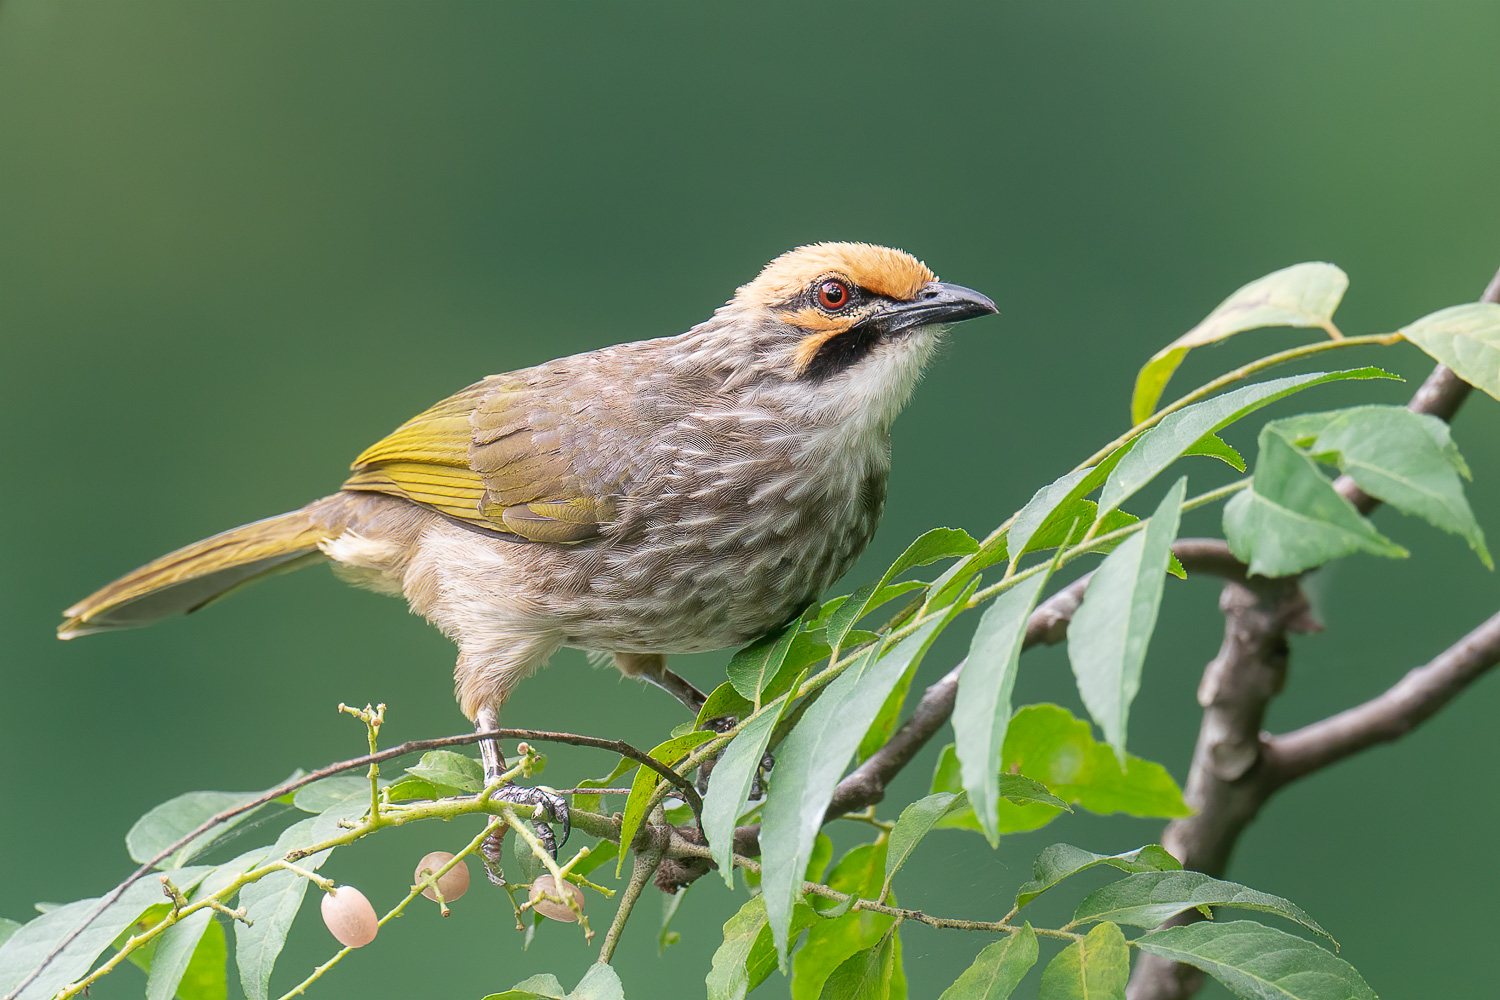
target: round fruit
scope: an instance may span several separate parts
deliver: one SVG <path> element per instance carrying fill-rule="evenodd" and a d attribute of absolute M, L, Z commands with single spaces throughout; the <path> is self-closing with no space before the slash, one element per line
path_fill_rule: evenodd
<path fill-rule="evenodd" d="M 435 881 L 444 901 L 451 902 L 463 896 L 469 887 L 470 881 L 470 872 L 466 861 L 461 861 Z M 414 874 L 414 884 L 420 882 L 425 875 L 437 871 L 453 859 L 454 855 L 448 852 L 436 851 L 428 854 L 421 859 Z M 421 894 L 430 900 L 437 901 L 437 896 L 431 887 L 426 887 Z"/>
<path fill-rule="evenodd" d="M 529 896 L 533 910 L 550 919 L 562 922 L 575 922 L 580 917 L 568 905 L 555 901 L 559 898 L 567 899 L 570 895 L 581 910 L 584 902 L 584 894 L 579 888 L 571 883 L 565 882 L 561 893 L 556 889 L 553 876 L 549 873 L 538 877 L 531 886 Z M 543 898 L 544 893 L 553 898 Z"/>
<path fill-rule="evenodd" d="M 378 919 L 370 902 L 359 890 L 350 886 L 343 886 L 326 893 L 322 899 L 321 910 L 324 921 L 333 936 L 344 946 L 354 948 L 361 947 L 371 942 L 376 936 L 378 929 Z"/>

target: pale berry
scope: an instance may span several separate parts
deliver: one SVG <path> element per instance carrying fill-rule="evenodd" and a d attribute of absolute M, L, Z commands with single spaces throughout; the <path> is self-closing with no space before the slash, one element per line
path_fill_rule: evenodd
<path fill-rule="evenodd" d="M 361 947 L 371 942 L 376 936 L 378 929 L 378 919 L 370 902 L 359 890 L 351 886 L 341 886 L 325 894 L 320 905 L 324 921 L 333 936 L 344 946 L 354 948 Z"/>
<path fill-rule="evenodd" d="M 571 897 L 581 910 L 584 902 L 584 894 L 577 886 L 565 881 L 562 893 L 556 889 L 553 876 L 549 873 L 538 877 L 530 887 L 529 897 L 534 910 L 547 918 L 562 922 L 573 922 L 579 919 L 578 914 L 565 903 L 556 902 L 558 898 L 566 899 Z M 543 898 L 544 893 L 553 898 Z"/>
<path fill-rule="evenodd" d="M 469 887 L 470 881 L 470 872 L 466 861 L 461 861 L 435 881 L 444 901 L 451 902 L 463 896 Z M 428 854 L 421 859 L 414 874 L 414 884 L 419 883 L 426 875 L 437 871 L 453 859 L 454 855 L 448 852 L 436 851 Z M 431 900 L 437 901 L 437 896 L 430 886 L 423 890 L 422 895 Z"/>

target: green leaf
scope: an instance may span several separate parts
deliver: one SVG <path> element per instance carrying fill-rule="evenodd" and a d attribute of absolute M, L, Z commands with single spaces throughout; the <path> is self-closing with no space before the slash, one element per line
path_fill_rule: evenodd
<path fill-rule="evenodd" d="M 721 753 L 712 770 L 703 802 L 702 829 L 708 841 L 712 856 L 728 888 L 733 889 L 733 833 L 739 817 L 744 810 L 756 775 L 759 769 L 773 731 L 792 700 L 786 699 L 776 711 L 767 710 L 752 718 Z"/>
<path fill-rule="evenodd" d="M 1333 462 L 1365 492 L 1410 515 L 1420 517 L 1441 530 L 1463 537 L 1487 567 L 1494 568 L 1482 532 L 1464 495 L 1461 476 L 1468 476 L 1468 468 L 1452 439 L 1448 424 L 1434 416 L 1412 412 L 1405 407 L 1371 405 L 1274 421 L 1274 429 L 1321 461 Z"/>
<path fill-rule="evenodd" d="M 1258 457 L 1250 488 L 1228 501 L 1223 512 L 1224 533 L 1235 556 L 1248 564 L 1250 573 L 1268 576 L 1283 576 L 1298 573 L 1359 551 L 1392 558 L 1406 557 L 1406 550 L 1387 539 L 1336 490 L 1311 457 L 1298 450 L 1271 424 L 1260 433 Z"/>
<path fill-rule="evenodd" d="M 1403 336 L 1453 371 L 1461 378 L 1495 398 L 1500 399 L 1500 306 L 1492 303 L 1470 303 L 1444 309 L 1422 318 L 1399 330 Z"/>
<path fill-rule="evenodd" d="M 146 990 L 147 1000 L 171 1000 L 175 996 L 188 1000 L 215 1000 L 226 995 L 225 963 L 227 955 L 224 928 L 216 921 L 212 910 L 204 909 L 192 914 L 165 930 L 157 940 Z M 206 898 L 222 890 L 242 874 L 260 864 L 273 849 L 268 846 L 249 851 L 213 870 L 190 896 L 194 900 Z"/>
<path fill-rule="evenodd" d="M 1068 807 L 1064 802 L 1058 807 L 1038 804 L 1036 800 L 1029 797 L 1025 802 L 1018 804 L 1006 798 L 1003 794 L 1009 779 L 1019 776 L 1001 774 L 1000 778 L 1002 793 L 1000 802 L 998 827 L 1001 834 L 1031 830 L 1044 826 Z M 949 744 L 942 751 L 934 771 L 931 791 L 963 793 L 960 767 L 953 744 Z M 980 833 L 984 832 L 971 805 L 966 803 L 956 805 L 952 811 L 937 822 L 936 829 L 961 829 Z"/>
<path fill-rule="evenodd" d="M 293 805 L 301 811 L 317 814 L 336 804 L 355 800 L 370 801 L 370 783 L 368 777 L 345 775 L 339 775 L 318 781 L 297 790 L 294 794 Z"/>
<path fill-rule="evenodd" d="M 263 792 L 236 792 L 196 791 L 180 795 L 151 809 L 134 824 L 126 835 L 126 846 L 132 860 L 143 864 L 212 817 L 260 796 Z M 159 864 L 158 868 L 177 868 L 205 851 L 230 830 L 259 811 L 258 807 L 239 815 L 202 834 Z"/>
<path fill-rule="evenodd" d="M 794 956 L 790 993 L 793 1000 L 816 1000 L 826 993 L 826 984 L 837 968 L 857 953 L 877 946 L 893 923 L 893 916 L 865 911 L 850 911 L 851 904 L 830 905 L 826 900 L 814 898 L 819 918 L 809 931 L 806 941 Z M 827 884 L 837 891 L 857 898 L 876 899 L 880 892 L 888 856 L 886 844 L 876 843 L 856 846 L 843 856 L 828 877 Z"/>
<path fill-rule="evenodd" d="M 905 863 L 920 842 L 932 829 L 935 823 L 956 804 L 960 796 L 953 793 L 937 793 L 925 797 L 909 805 L 903 810 L 889 835 L 884 880 L 876 899 L 882 899 L 888 890 L 895 875 Z"/>
<path fill-rule="evenodd" d="M 985 542 L 978 551 L 957 561 L 932 582 L 928 599 L 928 607 L 944 607 L 950 604 L 975 575 L 985 569 L 1008 559 L 1007 532 L 1001 532 L 998 536 Z"/>
<path fill-rule="evenodd" d="M 227 971 L 227 939 L 222 923 L 217 919 L 211 919 L 192 954 L 187 967 L 176 989 L 177 1000 L 226 1000 L 228 994 Z M 153 958 L 152 975 L 156 973 L 156 960 Z M 157 955 L 162 950 L 158 946 Z"/>
<path fill-rule="evenodd" d="M 1152 929 L 1183 910 L 1206 906 L 1225 906 L 1277 914 L 1331 938 L 1323 928 L 1299 907 L 1285 899 L 1192 871 L 1157 871 L 1134 874 L 1096 890 L 1080 903 L 1074 914 L 1074 923 L 1104 920 Z"/>
<path fill-rule="evenodd" d="M 979 543 L 961 529 L 941 527 L 929 530 L 912 542 L 904 552 L 890 565 L 879 584 L 884 587 L 902 573 L 910 569 L 925 566 L 947 558 L 972 554 L 979 550 Z"/>
<path fill-rule="evenodd" d="M 620 844 L 624 846 L 630 845 L 646 815 L 647 803 L 662 779 L 655 770 L 642 766 L 636 771 L 623 813 Z M 696 730 L 663 742 L 652 749 L 648 755 L 670 767 L 674 766 L 689 754 L 691 750 L 719 734 L 710 731 Z M 617 862 L 617 878 L 621 872 L 627 852 L 622 849 Z"/>
<path fill-rule="evenodd" d="M 123 949 L 126 943 L 131 937 L 149 931 L 162 922 L 171 910 L 170 904 L 158 903 L 144 911 L 134 922 L 123 930 L 110 945 L 115 952 Z M 153 940 L 142 947 L 131 952 L 126 960 L 149 975 L 157 942 Z"/>
<path fill-rule="evenodd" d="M 1252 921 L 1202 922 L 1155 931 L 1134 940 L 1142 951 L 1202 969 L 1241 997 L 1251 1000 L 1375 1000 L 1376 995 L 1350 965 L 1308 940 Z"/>
<path fill-rule="evenodd" d="M 272 971 L 310 882 L 289 871 L 277 871 L 245 886 L 238 897 L 252 925 L 235 922 L 236 957 L 242 988 L 248 1000 L 266 1000 Z M 341 821 L 363 815 L 364 803 L 342 803 L 317 816 L 302 820 L 285 829 L 267 855 L 271 858 L 283 858 L 290 851 L 303 849 L 338 835 Z M 329 849 L 300 859 L 295 863 L 308 870 L 317 871 L 333 851 Z"/>
<path fill-rule="evenodd" d="M 1013 719 L 1007 737 L 1003 767 L 1042 782 L 1061 799 L 1098 814 L 1122 813 L 1143 817 L 1173 818 L 1192 814 L 1184 801 L 1180 790 L 1163 766 L 1128 754 L 1123 769 L 1109 745 L 1093 740 L 1088 724 L 1057 705 L 1040 704 L 1021 709 Z"/>
<path fill-rule="evenodd" d="M 993 847 L 999 844 L 999 784 L 1000 764 L 1006 731 L 1013 712 L 1011 698 L 1029 616 L 1050 574 L 1050 568 L 1002 593 L 983 614 L 971 640 L 968 656 L 960 673 L 952 723 L 955 734 L 955 748 L 961 767 L 962 782 L 981 828 Z"/>
<path fill-rule="evenodd" d="M 1101 923 L 1086 935 L 1083 940 L 1069 945 L 1055 957 L 1044 970 L 1040 985 L 1039 1000 L 1124 1000 L 1130 962 L 1127 944 L 1118 926 L 1111 923 Z"/>
<path fill-rule="evenodd" d="M 509 990 L 487 996 L 483 1000 L 624 1000 L 623 986 L 616 972 L 607 964 L 597 963 L 592 965 L 572 993 L 565 994 L 560 982 L 551 973 L 533 976 Z"/>
<path fill-rule="evenodd" d="M 1079 498 L 1074 498 L 1061 505 L 1042 527 L 1033 535 L 1027 546 L 1027 552 L 1036 552 L 1076 544 L 1082 540 L 1097 518 L 1097 504 L 1090 500 Z M 1101 524 L 1100 531 L 1107 530 Z"/>
<path fill-rule="evenodd" d="M 1101 865 L 1108 865 L 1129 873 L 1156 871 L 1180 871 L 1182 867 L 1179 861 L 1159 845 L 1148 845 L 1129 852 L 1110 856 L 1097 854 L 1066 844 L 1050 845 L 1033 860 L 1033 879 L 1022 885 L 1017 893 L 1016 906 L 1021 908 L 1048 889 L 1074 874 Z"/>
<path fill-rule="evenodd" d="M 556 977 L 550 974 L 542 974 L 532 977 L 504 992 L 486 996 L 483 1000 L 566 1000 L 566 992 Z"/>
<path fill-rule="evenodd" d="M 1154 355 L 1138 373 L 1131 405 L 1132 424 L 1138 424 L 1152 414 L 1166 384 L 1191 347 L 1201 346 L 1250 329 L 1269 327 L 1323 327 L 1331 330 L 1331 319 L 1348 285 L 1348 277 L 1334 264 L 1306 261 L 1274 272 L 1247 284 L 1229 296 L 1200 323 Z"/>
<path fill-rule="evenodd" d="M 832 860 L 833 848 L 831 839 L 825 834 L 820 832 L 815 842 L 804 877 L 806 881 L 825 882 L 824 876 L 828 866 Z"/>
<path fill-rule="evenodd" d="M 859 619 L 896 596 L 926 586 L 916 580 L 892 585 L 891 580 L 910 569 L 924 566 L 945 559 L 979 552 L 979 543 L 961 529 L 939 527 L 928 531 L 914 540 L 890 566 L 878 581 L 865 585 L 844 601 L 828 616 L 826 632 L 828 644 L 835 649 L 843 647 L 848 632 Z"/>
<path fill-rule="evenodd" d="M 877 946 L 858 952 L 845 961 L 828 977 L 824 989 L 819 995 L 820 1000 L 890 1000 L 895 958 L 895 930 L 885 935 Z"/>
<path fill-rule="evenodd" d="M 397 779 L 385 788 L 385 794 L 392 801 L 423 800 L 433 800 L 442 797 L 437 788 L 427 781 L 407 775 Z"/>
<path fill-rule="evenodd" d="M 1092 500 L 1078 499 L 1070 502 L 1055 515 L 1038 535 L 1034 537 L 1027 547 L 1032 551 L 1042 551 L 1063 546 L 1077 546 L 1092 529 L 1095 539 L 1080 551 L 1095 553 L 1109 553 L 1122 544 L 1123 539 L 1108 540 L 1105 536 L 1118 530 L 1138 523 L 1141 518 L 1119 509 L 1112 510 L 1102 518 L 1097 517 L 1097 506 Z M 1169 561 L 1168 571 L 1179 578 L 1186 578 L 1186 573 L 1174 554 Z"/>
<path fill-rule="evenodd" d="M 1102 514 L 1114 510 L 1174 462 L 1199 444 L 1206 435 L 1215 433 L 1266 405 L 1313 386 L 1351 379 L 1396 378 L 1379 368 L 1366 368 L 1326 373 L 1311 373 L 1258 383 L 1193 404 L 1172 413 L 1136 440 L 1136 446 L 1119 462 L 1104 485 L 1099 503 Z"/>
<path fill-rule="evenodd" d="M 1107 556 L 1094 575 L 1068 630 L 1068 653 L 1082 699 L 1123 765 L 1129 708 L 1138 691 L 1146 651 L 1157 620 L 1172 544 L 1176 538 L 1187 481 L 1181 477 L 1162 501 L 1143 530 L 1132 535 Z"/>
<path fill-rule="evenodd" d="M 1038 803 L 1054 807 L 1063 811 L 1072 811 L 1067 802 L 1054 795 L 1040 782 L 1019 774 L 1001 773 L 999 783 L 999 792 L 1001 797 L 1017 804 Z"/>
<path fill-rule="evenodd" d="M 17 921 L 6 918 L 0 918 L 0 947 L 17 931 L 24 925 Z"/>
<path fill-rule="evenodd" d="M 1009 997 L 1021 980 L 1038 959 L 1038 947 L 1036 935 L 1028 922 L 1021 930 L 983 948 L 975 960 L 941 996 L 938 1000 L 1004 1000 Z"/>
<path fill-rule="evenodd" d="M 1111 748 L 1093 740 L 1088 723 L 1074 718 L 1065 708 L 1047 704 L 1024 707 L 1012 718 L 1002 759 L 1003 769 L 1027 772 L 1053 791 L 1064 805 L 1057 807 L 1031 799 L 1020 805 L 1006 798 L 1006 793 L 1016 790 L 1010 781 L 1023 775 L 1001 774 L 1000 832 L 1030 831 L 1046 825 L 1070 803 L 1100 814 L 1122 812 L 1134 816 L 1170 818 L 1192 814 L 1175 782 L 1161 765 L 1127 754 L 1127 767 L 1122 770 Z M 961 791 L 958 762 L 950 744 L 941 754 L 931 786 L 934 791 Z M 972 810 L 958 809 L 938 822 L 938 828 L 960 828 L 981 832 Z"/>
<path fill-rule="evenodd" d="M 749 989 L 754 990 L 778 967 L 777 954 L 770 928 L 765 925 L 753 944 L 746 962 Z M 805 903 L 799 903 L 794 907 L 790 935 L 794 943 L 806 928 L 823 924 L 826 920 Z"/>
<path fill-rule="evenodd" d="M 740 694 L 731 682 L 725 681 L 713 690 L 708 696 L 698 714 L 695 728 L 702 728 L 707 721 L 729 717 L 740 719 L 747 717 L 754 709 L 754 703 Z M 615 775 L 606 780 L 612 780 Z"/>
<path fill-rule="evenodd" d="M 1217 458 L 1242 473 L 1246 471 L 1246 464 L 1239 452 L 1216 434 L 1211 433 L 1198 440 L 1184 452 L 1184 457 L 1200 456 Z"/>
<path fill-rule="evenodd" d="M 759 985 L 774 966 L 774 949 L 768 948 L 762 949 L 762 955 L 769 955 L 770 961 L 762 961 L 763 969 L 759 979 L 754 979 L 747 965 L 757 939 L 763 936 L 768 944 L 771 935 L 765 921 L 765 897 L 751 897 L 728 921 L 724 922 L 724 943 L 715 951 L 712 966 L 708 971 L 708 1000 L 744 1000 L 744 996 Z"/>
<path fill-rule="evenodd" d="M 920 590 L 927 585 L 919 581 L 907 581 L 889 585 L 883 579 L 865 585 L 857 590 L 833 612 L 828 621 L 825 632 L 827 643 L 836 651 L 852 643 L 853 625 L 865 616 L 896 597 L 914 590 Z"/>
<path fill-rule="evenodd" d="M 1037 491 L 1016 515 L 1007 533 L 1007 545 L 1012 565 L 1018 562 L 1021 556 L 1038 548 L 1038 536 L 1044 543 L 1054 532 L 1063 536 L 1076 530 L 1079 511 L 1075 504 L 1105 481 L 1110 472 L 1136 444 L 1133 440 L 1112 453 L 1095 466 L 1070 472 Z"/>
<path fill-rule="evenodd" d="M 431 784 L 443 795 L 460 795 L 475 794 L 484 788 L 483 766 L 475 759 L 463 754 L 446 750 L 436 750 L 424 753 L 418 764 L 406 769 L 406 773 Z"/>
<path fill-rule="evenodd" d="M 573 866 L 572 871 L 578 875 L 585 876 L 601 866 L 609 860 L 614 859 L 618 853 L 619 849 L 617 845 L 609 841 L 600 841 L 591 847 L 590 854 Z"/>
<path fill-rule="evenodd" d="M 824 689 L 781 745 L 773 784 L 762 814 L 761 843 L 763 855 L 762 889 L 767 901 L 767 912 L 781 961 L 785 963 L 792 907 L 817 834 L 836 785 L 859 742 L 895 684 L 914 661 L 920 659 L 943 626 L 963 606 L 960 600 L 943 616 L 928 621 L 879 657 L 879 646 L 849 666 Z"/>
<path fill-rule="evenodd" d="M 679 933 L 671 930 L 671 923 L 686 894 L 684 889 L 672 894 L 662 893 L 663 912 L 658 935 L 658 944 L 659 954 L 665 954 L 667 948 L 679 942 L 681 937 Z"/>
<path fill-rule="evenodd" d="M 786 659 L 794 638 L 802 628 L 803 620 L 799 617 L 778 633 L 768 633 L 735 653 L 726 668 L 729 682 L 739 694 L 753 703 L 757 709 L 761 703 L 762 692 L 777 673 Z"/>
<path fill-rule="evenodd" d="M 132 884 L 76 937 L 19 996 L 18 1000 L 44 1000 L 85 974 L 98 956 L 127 928 L 162 900 L 162 887 L 157 878 L 148 876 Z M 15 930 L 0 946 L 0 995 L 9 994 L 38 967 L 65 937 L 78 927 L 99 902 L 99 898 L 88 898 L 51 909 Z M 180 885 L 190 884 L 212 869 L 206 867 L 171 870 L 165 873 Z"/>
<path fill-rule="evenodd" d="M 623 986 L 615 970 L 609 964 L 597 963 L 590 967 L 575 989 L 569 996 L 568 1000 L 624 1000 Z"/>
<path fill-rule="evenodd" d="M 861 763 L 886 744 L 898 726 L 902 710 L 908 697 L 918 664 L 914 661 L 901 676 L 886 698 L 872 723 L 863 736 L 856 751 L 855 760 Z"/>
<path fill-rule="evenodd" d="M 518 836 L 510 836 L 511 855 L 516 867 L 513 872 L 505 876 L 508 880 L 520 885 L 530 885 L 538 878 L 549 871 L 544 862 L 525 839 Z M 537 919 L 545 919 L 536 914 Z M 610 856 L 617 857 L 617 853 Z"/>
<path fill-rule="evenodd" d="M 805 669 L 830 656 L 831 649 L 827 642 L 824 630 L 820 628 L 812 631 L 804 630 L 795 636 L 782 667 L 762 693 L 762 701 L 774 699 L 801 682 L 796 679 Z M 846 642 L 853 641 L 852 636 L 862 640 L 871 637 L 870 633 L 854 630 L 846 635 Z"/>

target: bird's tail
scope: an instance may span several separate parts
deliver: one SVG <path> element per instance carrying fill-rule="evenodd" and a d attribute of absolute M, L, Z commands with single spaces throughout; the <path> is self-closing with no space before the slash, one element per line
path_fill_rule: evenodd
<path fill-rule="evenodd" d="M 276 572 L 288 570 L 322 558 L 318 543 L 335 533 L 302 509 L 234 528 L 170 553 L 127 574 L 64 611 L 66 619 L 58 628 L 58 638 L 68 639 L 97 632 L 145 625 L 175 614 L 192 612 L 247 582 Z"/>

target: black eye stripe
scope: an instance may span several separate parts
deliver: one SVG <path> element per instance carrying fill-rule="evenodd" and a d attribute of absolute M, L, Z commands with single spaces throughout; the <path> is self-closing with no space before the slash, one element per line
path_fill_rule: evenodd
<path fill-rule="evenodd" d="M 856 363 L 870 354 L 879 338 L 879 332 L 869 325 L 857 325 L 851 329 L 828 339 L 822 344 L 802 372 L 802 377 L 812 381 L 820 381 Z"/>

